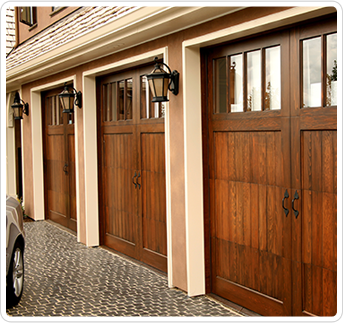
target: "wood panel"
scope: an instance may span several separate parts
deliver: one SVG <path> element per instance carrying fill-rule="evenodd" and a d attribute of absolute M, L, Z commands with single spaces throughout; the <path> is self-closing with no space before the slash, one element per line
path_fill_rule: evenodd
<path fill-rule="evenodd" d="M 217 282 L 221 278 L 235 284 L 240 285 L 281 301 L 284 299 L 284 286 L 280 284 L 284 278 L 283 255 L 285 233 L 284 226 L 284 217 L 282 213 L 281 200 L 284 194 L 282 185 L 281 142 L 281 132 L 214 132 L 214 150 L 215 176 L 213 192 L 214 198 L 214 212 L 215 232 L 213 253 L 214 257 L 214 263 L 212 269 Z"/>
<path fill-rule="evenodd" d="M 109 246 L 121 252 L 129 254 L 134 257 L 136 256 L 135 245 L 137 242 L 137 233 L 138 227 L 137 223 L 136 196 L 131 180 L 134 175 L 134 151 L 131 149 L 134 145 L 133 133 L 119 133 L 115 134 L 105 134 L 103 138 L 104 161 L 103 168 L 103 180 L 104 194 L 103 207 L 105 211 L 106 233 L 106 241 Z M 131 243 L 123 251 L 120 247 L 125 246 L 125 242 Z"/>
<path fill-rule="evenodd" d="M 301 136 L 302 160 L 302 240 L 302 269 L 303 311 L 312 314 L 320 316 L 332 316 L 336 315 L 337 271 L 337 204 L 337 187 L 336 183 L 337 169 L 337 131 L 303 131 Z"/>
<path fill-rule="evenodd" d="M 161 260 L 154 261 L 154 264 L 160 264 L 160 269 L 166 272 L 167 239 L 166 228 L 166 211 L 165 188 L 165 144 L 164 133 L 141 133 L 141 160 L 142 180 L 141 184 L 142 196 L 142 227 L 143 253 L 143 260 L 150 264 L 152 258 Z"/>

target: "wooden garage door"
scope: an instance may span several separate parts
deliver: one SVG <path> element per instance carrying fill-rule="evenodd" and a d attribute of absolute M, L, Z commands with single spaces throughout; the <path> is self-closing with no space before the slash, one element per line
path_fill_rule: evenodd
<path fill-rule="evenodd" d="M 334 47 L 336 43 L 336 22 L 332 19 L 316 29 L 313 24 L 212 49 L 207 51 L 208 94 L 208 157 L 206 162 L 208 166 L 209 189 L 211 256 L 211 291 L 245 307 L 264 315 L 335 315 L 336 309 L 336 103 L 334 97 L 336 83 L 329 81 L 330 70 L 334 69 Z M 315 47 L 319 49 L 317 64 L 312 66 L 311 57 L 315 58 Z M 310 44 L 314 35 L 318 44 Z M 319 69 L 319 80 L 315 75 L 315 69 Z M 320 96 L 318 104 L 314 103 L 316 95 Z M 332 67 L 326 67 L 329 60 Z"/>
<path fill-rule="evenodd" d="M 44 128 L 44 169 L 45 191 L 45 200 L 46 218 L 54 221 L 74 231 L 77 229 L 76 208 L 76 193 L 75 170 L 75 149 L 74 126 L 74 114 L 70 114 L 62 113 L 62 107 L 59 100 L 58 95 L 64 88 L 59 88 L 42 93 L 42 107 Z"/>
<path fill-rule="evenodd" d="M 292 194 L 298 196 L 296 209 L 299 213 L 293 220 L 293 278 L 294 294 L 293 315 L 299 315 L 334 316 L 337 312 L 337 32 L 337 22 L 335 18 L 319 23 L 300 27 L 294 30 L 291 36 L 292 41 L 291 56 L 298 58 L 291 62 L 291 75 L 292 93 L 291 118 Z"/>
<path fill-rule="evenodd" d="M 101 229 L 102 244 L 166 272 L 167 265 L 166 260 L 167 248 L 166 241 L 165 165 L 164 112 L 162 104 L 153 104 L 148 87 L 145 74 L 153 70 L 151 66 L 104 77 L 98 80 L 98 95 L 100 106 L 100 155 Z"/>

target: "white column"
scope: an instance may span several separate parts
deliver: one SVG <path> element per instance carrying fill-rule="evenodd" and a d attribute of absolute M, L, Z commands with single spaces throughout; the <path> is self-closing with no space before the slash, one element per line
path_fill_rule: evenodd
<path fill-rule="evenodd" d="M 84 163 L 85 185 L 85 217 L 86 239 L 86 246 L 95 246 L 99 245 L 99 223 L 98 200 L 98 166 L 97 155 L 98 157 L 97 148 L 97 113 L 96 90 L 96 85 L 95 76 L 83 77 L 83 109 L 83 122 L 84 144 Z"/>
<path fill-rule="evenodd" d="M 201 93 L 200 56 L 200 52 L 198 47 L 185 47 L 183 43 L 183 87 L 184 131 L 185 167 L 186 233 L 187 280 L 188 294 L 190 296 L 205 294 L 205 267 L 204 244 L 204 222 L 203 199 L 203 181 L 202 148 L 202 124 Z"/>

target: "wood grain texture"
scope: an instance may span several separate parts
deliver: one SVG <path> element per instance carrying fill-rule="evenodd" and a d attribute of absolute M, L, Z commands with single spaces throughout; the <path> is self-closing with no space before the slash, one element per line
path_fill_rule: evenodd
<path fill-rule="evenodd" d="M 46 217 L 74 231 L 78 230 L 77 229 L 76 190 L 75 159 L 75 142 L 73 118 L 71 120 L 69 114 L 62 114 L 62 108 L 57 94 L 63 90 L 59 88 L 42 93 L 42 103 L 44 103 L 42 111 L 43 116 L 44 146 L 44 163 L 45 167 L 44 182 L 45 180 Z M 70 119 L 73 123 L 68 123 Z"/>
<path fill-rule="evenodd" d="M 101 243 L 111 248 L 166 272 L 167 266 L 166 208 L 165 193 L 165 154 L 164 121 L 160 112 L 154 119 L 154 114 L 150 114 L 150 119 L 144 113 L 147 109 L 146 95 L 142 91 L 142 75 L 149 72 L 147 67 L 130 70 L 103 77 L 98 80 L 98 102 L 101 108 L 99 112 L 100 120 L 98 127 L 101 138 L 100 145 L 101 145 L 99 161 L 100 165 L 99 172 L 102 180 L 99 184 L 100 188 L 101 214 Z M 119 90 L 119 84 L 124 85 L 125 89 Z M 153 107 L 151 103 L 148 111 Z M 113 109 L 116 103 L 118 108 Z"/>

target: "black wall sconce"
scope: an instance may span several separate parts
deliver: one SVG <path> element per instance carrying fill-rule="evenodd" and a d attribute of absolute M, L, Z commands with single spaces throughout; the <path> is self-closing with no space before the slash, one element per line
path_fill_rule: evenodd
<path fill-rule="evenodd" d="M 169 66 L 164 63 L 158 63 L 158 57 L 155 57 L 154 61 L 156 62 L 154 69 L 151 73 L 146 75 L 153 97 L 152 102 L 164 102 L 169 101 L 167 97 L 167 91 L 169 90 L 175 95 L 177 95 L 179 91 L 179 73 L 175 70 L 171 72 Z M 164 65 L 170 71 L 168 73 L 162 69 L 161 65 Z"/>
<path fill-rule="evenodd" d="M 16 92 L 13 104 L 10 106 L 13 108 L 14 114 L 14 119 L 16 120 L 23 119 L 23 113 L 27 115 L 28 117 L 29 111 L 29 104 L 24 102 L 20 97 L 19 92 Z"/>
<path fill-rule="evenodd" d="M 72 86 L 68 86 L 65 82 L 64 86 L 64 90 L 58 95 L 60 99 L 61 104 L 63 108 L 63 113 L 73 113 L 74 111 L 74 105 L 78 106 L 80 109 L 82 106 L 82 93 L 79 91 L 78 93 L 74 87 Z M 70 93 L 69 88 L 73 89 Z"/>

